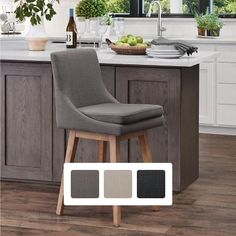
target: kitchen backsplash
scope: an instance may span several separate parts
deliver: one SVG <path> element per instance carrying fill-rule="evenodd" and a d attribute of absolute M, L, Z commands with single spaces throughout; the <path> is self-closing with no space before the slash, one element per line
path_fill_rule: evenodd
<path fill-rule="evenodd" d="M 60 5 L 55 4 L 55 9 L 57 14 L 51 22 L 46 21 L 45 24 L 46 30 L 49 37 L 65 37 L 65 29 L 68 22 L 68 8 L 75 7 L 79 0 L 60 0 Z M 165 36 L 190 37 L 194 37 L 197 33 L 196 24 L 194 19 L 190 18 L 163 18 L 163 25 L 167 30 L 162 34 Z M 125 18 L 125 33 L 129 33 L 134 34 L 146 36 L 151 36 L 155 35 L 157 26 L 157 19 L 153 18 Z M 236 37 L 236 19 L 224 19 L 224 26 L 220 34 L 225 37 Z M 2 11 L 2 6 L 7 6 L 9 7 L 13 4 L 14 0 L 0 0 L 0 11 Z"/>

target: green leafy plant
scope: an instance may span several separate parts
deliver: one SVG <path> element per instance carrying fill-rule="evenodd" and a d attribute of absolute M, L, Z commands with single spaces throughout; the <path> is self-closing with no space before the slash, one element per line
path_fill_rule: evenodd
<path fill-rule="evenodd" d="M 80 0 L 76 7 L 76 15 L 79 17 L 84 17 L 88 19 L 88 18 L 95 17 L 103 16 L 107 14 L 108 13 L 107 9 L 107 5 L 105 0 Z"/>
<path fill-rule="evenodd" d="M 194 15 L 199 13 L 199 0 L 183 0 L 183 13 L 188 14 L 192 14 Z"/>
<path fill-rule="evenodd" d="M 130 11 L 130 1 L 128 0 L 106 0 L 108 8 L 108 11 L 111 13 L 129 13 Z"/>
<path fill-rule="evenodd" d="M 198 28 L 201 29 L 206 29 L 206 19 L 205 15 L 201 14 L 200 15 L 196 15 L 195 18 L 197 25 Z"/>
<path fill-rule="evenodd" d="M 235 14 L 236 10 L 236 1 L 234 0 L 214 0 L 214 12 L 218 14 Z"/>
<path fill-rule="evenodd" d="M 104 17 L 105 25 L 111 25 L 113 21 L 111 16 L 108 14 L 107 13 Z"/>
<path fill-rule="evenodd" d="M 45 15 L 46 20 L 51 21 L 51 20 L 56 13 L 53 7 L 53 5 L 55 2 L 59 3 L 59 0 L 14 0 L 17 5 L 17 6 L 15 10 L 16 16 L 20 21 L 24 21 L 26 17 L 27 18 L 30 18 L 30 21 L 33 26 L 41 23 L 42 17 L 44 17 Z"/>
<path fill-rule="evenodd" d="M 162 8 L 162 12 L 165 14 L 170 14 L 170 0 L 162 0 L 160 1 Z M 146 13 L 148 12 L 151 1 L 152 0 L 144 0 L 144 12 Z M 158 9 L 157 5 L 155 3 L 152 8 L 152 11 L 154 14 L 157 13 Z M 129 0 L 128 3 L 129 5 Z M 127 0 L 126 1 L 127 3 Z"/>
<path fill-rule="evenodd" d="M 222 21 L 217 14 L 210 14 L 208 8 L 205 14 L 197 15 L 196 14 L 195 19 L 197 23 L 198 31 L 199 35 L 205 35 L 204 31 L 207 31 L 207 35 L 210 36 L 219 36 L 220 32 L 220 30 L 223 26 L 223 22 Z"/>
<path fill-rule="evenodd" d="M 222 28 L 223 27 L 223 23 L 219 17 L 217 16 L 219 15 L 213 14 L 207 14 L 205 15 L 206 27 L 205 26 L 206 30 L 218 30 Z"/>

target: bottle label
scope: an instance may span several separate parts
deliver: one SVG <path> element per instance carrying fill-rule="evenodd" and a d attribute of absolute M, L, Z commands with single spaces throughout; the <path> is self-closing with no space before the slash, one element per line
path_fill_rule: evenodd
<path fill-rule="evenodd" d="M 66 45 L 71 46 L 73 45 L 73 32 L 67 32 L 66 37 Z"/>

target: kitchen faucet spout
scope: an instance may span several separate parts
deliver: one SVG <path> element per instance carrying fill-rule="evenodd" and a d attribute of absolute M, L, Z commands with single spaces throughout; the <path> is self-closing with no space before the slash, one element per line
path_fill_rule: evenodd
<path fill-rule="evenodd" d="M 163 26 L 162 28 L 162 19 L 161 15 L 162 13 L 162 9 L 161 4 L 159 0 L 155 0 L 150 3 L 148 13 L 146 15 L 147 17 L 151 17 L 152 13 L 152 8 L 154 4 L 157 4 L 158 8 L 158 20 L 157 31 L 157 35 L 158 37 L 162 37 L 162 32 L 166 30 Z"/>

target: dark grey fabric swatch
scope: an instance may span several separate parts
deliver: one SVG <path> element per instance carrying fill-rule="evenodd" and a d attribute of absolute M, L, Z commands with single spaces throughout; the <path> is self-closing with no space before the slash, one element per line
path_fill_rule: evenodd
<path fill-rule="evenodd" d="M 140 198 L 164 198 L 165 196 L 165 171 L 161 170 L 138 170 L 137 175 L 137 197 Z"/>
<path fill-rule="evenodd" d="M 99 172 L 96 170 L 72 170 L 71 173 L 71 197 L 74 198 L 98 198 L 99 196 Z"/>

